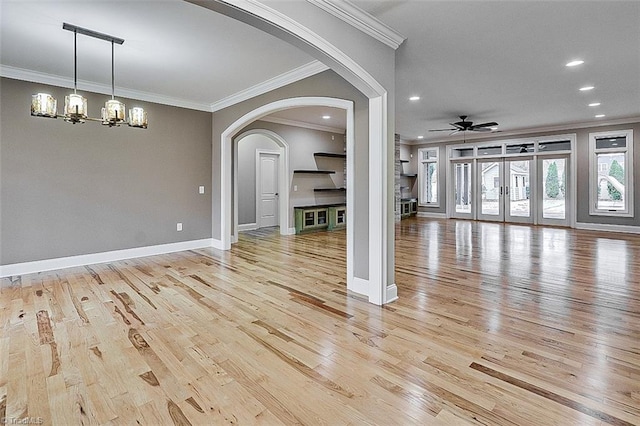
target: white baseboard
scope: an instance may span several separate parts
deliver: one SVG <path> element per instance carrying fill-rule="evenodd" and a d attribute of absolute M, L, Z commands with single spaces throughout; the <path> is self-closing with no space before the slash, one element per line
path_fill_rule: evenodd
<path fill-rule="evenodd" d="M 295 231 L 295 227 L 291 227 L 293 228 L 288 228 L 287 232 L 289 233 L 286 234 L 282 234 L 285 235 L 295 235 L 296 229 Z"/>
<path fill-rule="evenodd" d="M 0 277 L 14 276 L 47 271 L 93 264 L 111 262 L 122 260 L 196 249 L 215 246 L 213 239 L 204 239 L 180 242 L 104 252 L 50 259 L 4 265 L 0 265 Z"/>
<path fill-rule="evenodd" d="M 391 284 L 386 287 L 386 293 L 385 304 L 393 302 L 398 299 L 397 291 L 397 287 L 396 284 Z"/>
<path fill-rule="evenodd" d="M 247 231 L 259 229 L 258 224 L 256 223 L 250 223 L 246 224 L 239 224 L 238 227 L 238 231 Z"/>
<path fill-rule="evenodd" d="M 446 217 L 447 217 L 445 213 L 434 213 L 430 212 L 418 211 L 417 213 L 417 217 L 430 218 L 437 218 L 446 219 Z"/>
<path fill-rule="evenodd" d="M 616 232 L 627 233 L 640 234 L 640 226 L 618 225 L 606 224 L 590 223 L 578 222 L 574 225 L 576 229 L 589 230 L 599 231 Z"/>
<path fill-rule="evenodd" d="M 219 250 L 225 250 L 223 246 L 222 241 L 217 239 L 211 239 L 211 247 L 212 247 Z M 232 237 L 233 239 L 233 236 Z"/>
<path fill-rule="evenodd" d="M 354 277 L 347 282 L 347 289 L 356 293 L 363 295 L 367 297 L 369 296 L 369 281 L 358 277 Z"/>

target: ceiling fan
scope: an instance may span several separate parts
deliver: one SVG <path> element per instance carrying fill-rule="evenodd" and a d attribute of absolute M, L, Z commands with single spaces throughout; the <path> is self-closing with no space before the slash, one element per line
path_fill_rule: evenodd
<path fill-rule="evenodd" d="M 462 115 L 458 117 L 460 117 L 461 121 L 449 124 L 454 128 L 444 129 L 435 129 L 429 130 L 430 132 L 445 131 L 451 131 L 450 135 L 456 134 L 456 133 L 469 131 L 480 132 L 490 132 L 495 130 L 491 128 L 499 125 L 495 122 L 488 122 L 474 125 L 472 121 L 467 121 L 467 115 Z"/>

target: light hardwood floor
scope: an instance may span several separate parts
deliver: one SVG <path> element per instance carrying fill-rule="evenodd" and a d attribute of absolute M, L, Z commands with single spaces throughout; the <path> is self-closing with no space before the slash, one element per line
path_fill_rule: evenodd
<path fill-rule="evenodd" d="M 2 279 L 0 297 L 0 415 L 8 420 L 30 417 L 45 424 L 202 425 L 216 424 L 543 425 L 640 424 L 640 236 L 463 221 L 411 218 L 396 226 L 396 277 L 400 300 L 381 309 L 345 291 L 345 232 L 283 237 L 271 232 L 245 233 L 229 253 L 206 249 Z"/>

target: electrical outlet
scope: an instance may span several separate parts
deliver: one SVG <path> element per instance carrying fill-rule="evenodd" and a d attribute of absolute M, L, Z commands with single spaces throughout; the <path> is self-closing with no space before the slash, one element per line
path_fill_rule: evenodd
<path fill-rule="evenodd" d="M 200 187 L 199 185 L 199 194 L 204 194 L 205 192 L 205 186 L 201 185 Z"/>
<path fill-rule="evenodd" d="M 298 188 L 298 186 L 296 185 L 294 185 L 293 190 L 295 192 L 297 192 Z"/>
<path fill-rule="evenodd" d="M 183 224 L 181 223 L 177 223 L 177 231 L 182 231 L 183 229 Z"/>

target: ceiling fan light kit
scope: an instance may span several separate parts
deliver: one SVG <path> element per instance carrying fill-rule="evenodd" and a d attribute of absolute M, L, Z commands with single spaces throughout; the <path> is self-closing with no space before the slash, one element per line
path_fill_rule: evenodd
<path fill-rule="evenodd" d="M 126 108 L 125 104 L 115 99 L 114 95 L 115 91 L 114 44 L 124 44 L 123 39 L 66 23 L 63 23 L 63 29 L 74 32 L 74 92 L 66 96 L 63 115 L 64 121 L 74 124 L 95 121 L 110 127 L 117 127 L 124 123 L 131 127 L 147 129 L 148 125 L 147 114 L 141 106 L 129 109 L 129 120 L 126 119 Z M 103 40 L 111 43 L 111 84 L 111 99 L 106 101 L 101 111 L 101 118 L 92 118 L 88 116 L 88 104 L 87 99 L 77 93 L 77 34 L 84 35 Z M 37 117 L 58 118 L 57 109 L 57 100 L 51 95 L 47 93 L 32 94 L 31 115 Z"/>

